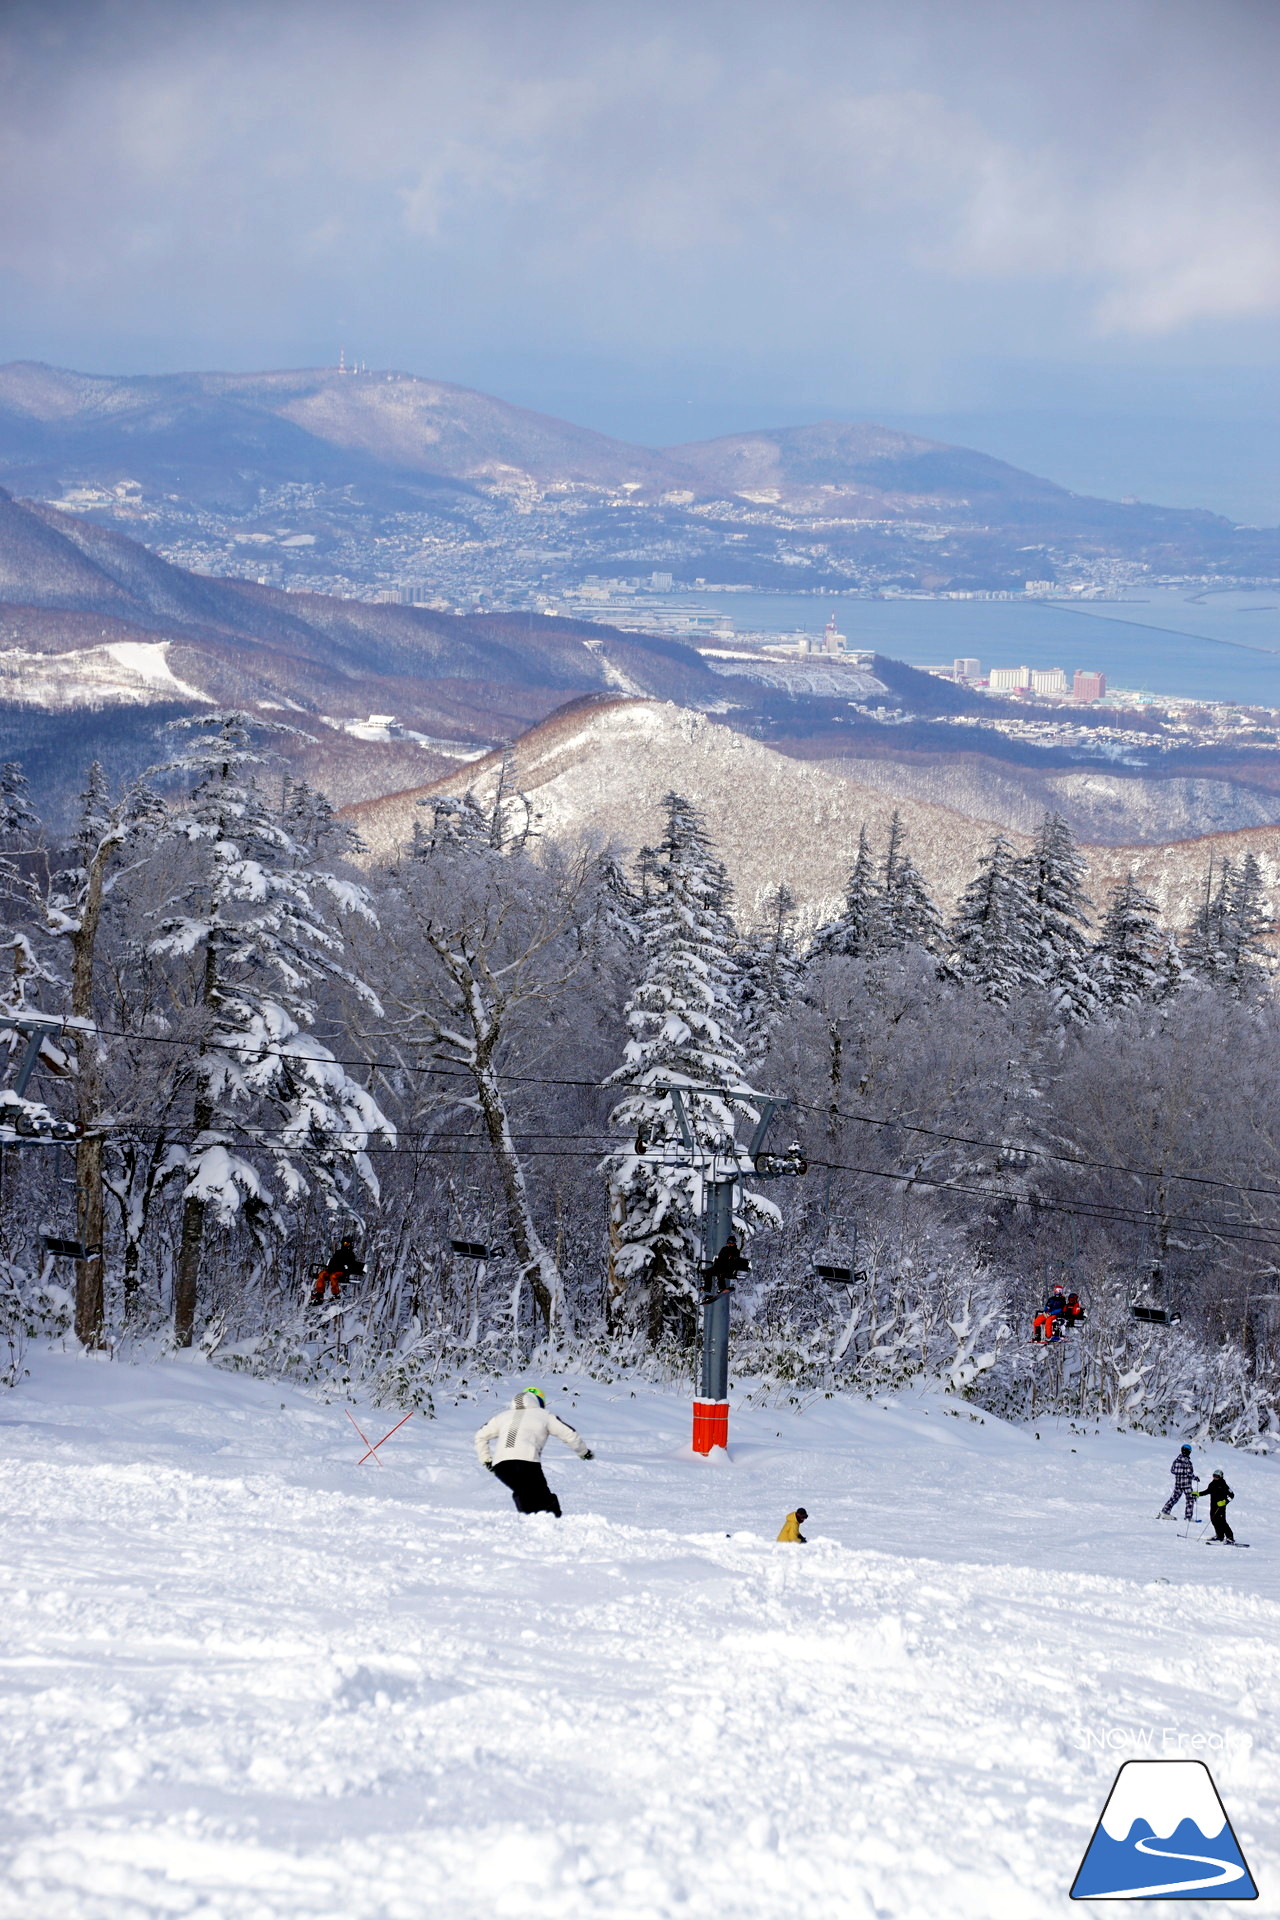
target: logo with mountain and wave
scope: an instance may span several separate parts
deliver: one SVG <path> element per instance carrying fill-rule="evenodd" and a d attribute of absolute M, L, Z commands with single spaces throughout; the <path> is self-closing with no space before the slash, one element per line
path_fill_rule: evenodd
<path fill-rule="evenodd" d="M 1070 1891 L 1073 1899 L 1140 1899 L 1144 1898 L 1257 1899 L 1258 1892 L 1209 1771 L 1203 1762 L 1191 1760 L 1130 1760 L 1121 1766 Z"/>

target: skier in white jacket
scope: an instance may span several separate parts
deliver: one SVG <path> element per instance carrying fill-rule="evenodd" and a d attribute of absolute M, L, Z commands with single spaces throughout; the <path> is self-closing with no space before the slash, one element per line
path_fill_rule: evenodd
<path fill-rule="evenodd" d="M 519 1513 L 549 1512 L 561 1518 L 560 1502 L 547 1484 L 540 1460 L 547 1439 L 554 1435 L 586 1461 L 595 1456 L 574 1429 L 546 1409 L 545 1396 L 536 1388 L 525 1388 L 515 1395 L 511 1408 L 489 1420 L 475 1435 L 475 1445 L 480 1464 L 495 1474 L 507 1486 Z"/>

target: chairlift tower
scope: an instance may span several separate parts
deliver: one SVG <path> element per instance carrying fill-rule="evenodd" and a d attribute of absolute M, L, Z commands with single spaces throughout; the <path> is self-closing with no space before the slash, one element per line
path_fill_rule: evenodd
<path fill-rule="evenodd" d="M 728 1447 L 728 1361 L 731 1283 L 720 1287 L 711 1282 L 711 1268 L 732 1232 L 735 1192 L 744 1178 L 765 1179 L 802 1176 L 808 1169 L 796 1142 L 782 1155 L 764 1152 L 765 1137 L 781 1103 L 772 1097 L 760 1100 L 760 1116 L 749 1144 L 743 1149 L 733 1139 L 721 1145 L 701 1146 L 693 1132 L 683 1098 L 686 1093 L 713 1093 L 725 1098 L 760 1098 L 747 1090 L 666 1086 L 652 1089 L 670 1098 L 680 1132 L 680 1146 L 660 1148 L 655 1156 L 668 1164 L 693 1169 L 701 1174 L 701 1233 L 703 1254 L 702 1339 L 699 1393 L 693 1404 L 693 1452 L 706 1456 L 715 1448 Z"/>
<path fill-rule="evenodd" d="M 15 1035 L 25 1042 L 12 1087 L 0 1092 L 0 1144 L 74 1141 L 79 1131 L 74 1123 L 57 1119 L 40 1103 L 26 1099 L 26 1090 L 46 1041 L 65 1030 L 65 1022 L 57 1017 L 21 1014 L 0 1016 L 0 1035 Z"/>

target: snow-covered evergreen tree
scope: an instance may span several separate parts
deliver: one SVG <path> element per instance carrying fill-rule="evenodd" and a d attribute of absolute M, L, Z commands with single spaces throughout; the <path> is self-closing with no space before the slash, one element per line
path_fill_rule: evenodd
<path fill-rule="evenodd" d="M 642 1295 L 650 1338 L 691 1333 L 699 1290 L 701 1172 L 677 1163 L 684 1146 L 677 1114 L 667 1088 L 679 1086 L 696 1148 L 731 1151 L 737 1119 L 755 1117 L 749 1096 L 736 1092 L 743 1087 L 743 1053 L 736 1029 L 737 984 L 728 879 L 697 811 L 685 798 L 670 792 L 665 799 L 666 831 L 650 862 L 648 902 L 642 914 L 646 968 L 624 1011 L 629 1032 L 624 1064 L 609 1081 L 628 1089 L 610 1118 L 633 1142 L 609 1160 L 611 1211 L 611 1284 L 615 1299 L 632 1290 Z M 770 1205 L 753 1197 L 744 1209 L 748 1219 L 772 1215 Z"/>
<path fill-rule="evenodd" d="M 30 801 L 28 782 L 20 762 L 9 762 L 0 767 L 0 839 L 13 835 L 27 835 L 39 830 L 38 816 Z"/>
<path fill-rule="evenodd" d="M 1050 990 L 1061 1013 L 1068 1019 L 1082 1020 L 1090 1017 L 1097 1007 L 1097 986 L 1090 968 L 1088 902 L 1082 885 L 1087 866 L 1077 849 L 1075 839 L 1066 821 L 1058 813 L 1048 812 L 1024 863 L 1025 885 L 1030 906 L 1034 957 L 1029 970 Z"/>
<path fill-rule="evenodd" d="M 850 958 L 867 958 L 879 951 L 881 934 L 881 899 L 875 873 L 875 865 L 864 824 L 860 831 L 857 855 L 846 886 L 844 905 L 836 918 L 820 927 L 814 936 L 809 951 L 810 959 L 828 955 Z"/>
<path fill-rule="evenodd" d="M 606 936 L 615 940 L 625 949 L 637 948 L 643 939 L 641 922 L 644 903 L 643 896 L 631 884 L 621 863 L 613 852 L 607 850 L 596 862 L 597 920 Z"/>
<path fill-rule="evenodd" d="M 948 934 L 947 971 L 965 983 L 978 987 L 990 1000 L 1004 1005 L 1041 980 L 1036 924 L 1026 882 L 1026 869 L 1002 834 L 979 862 L 979 869 L 962 896 Z"/>
<path fill-rule="evenodd" d="M 29 799 L 27 780 L 19 763 L 13 762 L 0 766 L 0 953 L 5 956 L 0 974 L 0 1007 L 11 1013 L 28 1010 L 28 995 L 43 985 L 55 985 L 56 975 L 50 970 L 49 956 L 40 954 L 34 934 L 40 917 L 40 890 L 20 857 L 38 843 L 41 823 Z M 10 1035 L 7 1044 L 13 1046 L 15 1037 Z"/>
<path fill-rule="evenodd" d="M 313 1022 L 320 983 L 333 978 L 375 1005 L 375 995 L 343 965 L 341 934 L 319 906 L 323 894 L 341 911 L 370 914 L 364 890 L 313 867 L 254 781 L 251 730 L 261 723 L 237 712 L 210 714 L 188 724 L 192 741 L 172 766 L 193 783 L 170 831 L 190 847 L 195 863 L 150 946 L 155 955 L 192 963 L 197 1051 L 192 1063 L 192 1138 L 184 1150 L 184 1196 L 174 1292 L 175 1333 L 179 1345 L 190 1345 L 194 1328 L 202 1246 L 209 1213 L 227 1225 L 246 1207 L 258 1222 L 270 1216 L 272 1196 L 258 1168 L 263 1159 L 274 1166 L 281 1192 L 294 1199 L 318 1182 L 335 1211 L 341 1208 L 353 1168 L 372 1194 L 378 1185 L 364 1152 L 372 1135 L 393 1133 L 373 1098 L 307 1029 Z"/>
<path fill-rule="evenodd" d="M 1214 862 L 1211 857 L 1201 898 L 1191 925 L 1182 941 L 1181 960 L 1187 975 L 1212 983 L 1219 982 L 1226 969 L 1226 951 L 1225 922 L 1233 863 L 1228 857 L 1219 869 L 1216 893 L 1213 886 Z"/>
<path fill-rule="evenodd" d="M 412 858 L 425 859 L 441 851 L 463 851 L 471 853 L 489 850 L 491 845 L 491 821 L 469 790 L 463 797 L 435 796 L 417 802 L 418 807 L 431 810 L 430 824 L 415 818 L 412 841 Z"/>
<path fill-rule="evenodd" d="M 299 848 L 311 859 L 339 859 L 364 851 L 364 845 L 358 833 L 347 823 L 341 820 L 328 797 L 305 781 L 285 778 L 280 821 Z"/>
<path fill-rule="evenodd" d="M 1153 1001 L 1166 996 L 1169 982 L 1169 940 L 1159 923 L 1157 907 L 1131 873 L 1114 889 L 1089 962 L 1100 1002 L 1109 1009 Z"/>
<path fill-rule="evenodd" d="M 898 952 L 917 945 L 933 952 L 942 944 L 944 933 L 942 920 L 928 893 L 922 877 L 905 845 L 905 834 L 899 813 L 896 809 L 891 820 L 889 839 L 880 877 L 876 946 L 879 951 Z"/>
<path fill-rule="evenodd" d="M 1265 886 L 1257 857 L 1249 851 L 1240 866 L 1231 889 L 1228 921 L 1229 929 L 1229 988 L 1239 997 L 1249 997 L 1259 989 L 1266 975 L 1269 959 L 1266 936 L 1272 930 L 1273 918 L 1268 906 Z"/>
<path fill-rule="evenodd" d="M 759 1060 L 767 1048 L 771 1023 L 784 1011 L 799 986 L 803 972 L 795 935 L 796 900 L 790 889 L 781 883 L 765 898 L 762 924 L 740 939 L 737 952 L 739 1025 L 743 1037 L 744 1057 L 749 1064 Z"/>
<path fill-rule="evenodd" d="M 1266 949 L 1264 937 L 1271 924 L 1261 872 L 1257 858 L 1250 852 L 1239 865 L 1228 856 L 1221 863 L 1216 891 L 1213 886 L 1213 864 L 1211 860 L 1200 907 L 1182 946 L 1181 959 L 1186 972 L 1241 999 L 1256 993 L 1265 977 Z"/>
<path fill-rule="evenodd" d="M 945 944 L 945 927 L 941 916 L 911 855 L 905 853 L 898 864 L 892 901 L 886 902 L 886 942 L 894 951 L 915 945 L 934 953 Z"/>

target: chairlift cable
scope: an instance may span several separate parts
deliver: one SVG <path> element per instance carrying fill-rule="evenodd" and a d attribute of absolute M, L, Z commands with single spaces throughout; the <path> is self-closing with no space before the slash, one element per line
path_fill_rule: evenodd
<path fill-rule="evenodd" d="M 967 1144 L 1137 1177 L 1162 1178 L 1209 1186 L 1226 1191 L 1280 1198 L 1280 1189 L 1162 1170 L 1138 1168 L 1055 1153 L 1050 1150 L 945 1133 L 920 1124 L 836 1110 L 837 1117 L 881 1128 L 897 1128 L 958 1144 Z M 852 1172 L 861 1176 L 1028 1204 L 1032 1197 L 934 1179 L 919 1173 L 868 1168 L 810 1159 L 811 1167 L 836 1172 Z M 1154 1209 L 1130 1209 L 1102 1202 L 1089 1206 L 1034 1197 L 1034 1204 L 1042 1211 L 1085 1218 L 1135 1223 L 1159 1217 Z M 1212 1237 L 1244 1243 L 1274 1244 L 1276 1236 L 1231 1231 L 1236 1222 L 1218 1226 L 1177 1215 L 1168 1217 L 1171 1225 Z M 473 1076 L 464 1069 L 412 1065 L 375 1059 L 345 1060 L 331 1055 L 336 1064 L 361 1067 L 382 1066 L 413 1073 L 427 1073 L 472 1082 Z M 523 1075 L 495 1071 L 494 1077 L 517 1084 L 561 1086 L 605 1091 L 602 1082 L 551 1076 Z M 147 1043 L 191 1047 L 191 1041 L 180 1037 L 137 1033 L 94 1027 L 99 1034 Z M 220 1051 L 263 1057 L 296 1058 L 285 1048 L 219 1042 Z M 376 1154 L 381 1157 L 397 1152 L 422 1153 L 432 1149 L 417 1147 L 340 1147 L 326 1141 L 324 1151 Z M 619 1151 L 619 1142 L 612 1138 L 598 1148 L 578 1150 L 581 1156 Z M 526 1155 L 542 1157 L 573 1157 L 562 1150 L 523 1148 Z M 798 1110 L 828 1115 L 832 1110 L 824 1105 L 793 1101 Z M 587 1138 L 587 1134 L 539 1134 L 519 1133 L 518 1138 Z M 471 1135 L 419 1134 L 404 1138 L 475 1138 Z M 180 1138 L 182 1129 L 163 1129 L 167 1137 Z M 280 1144 L 304 1145 L 304 1141 L 283 1139 Z M 276 1132 L 287 1136 L 287 1128 Z"/>
<path fill-rule="evenodd" d="M 1138 1167 L 1055 1151 L 1046 1147 L 953 1133 L 897 1118 L 830 1108 L 828 1104 L 789 1099 L 787 1104 L 802 1112 L 837 1118 L 882 1129 L 916 1133 L 952 1144 L 961 1144 L 1098 1171 L 1109 1171 L 1140 1178 L 1158 1178 L 1280 1199 L 1280 1185 L 1264 1186 L 1164 1168 Z M 371 1056 L 350 1059 L 330 1053 L 331 1061 L 345 1067 L 371 1068 L 473 1082 L 473 1074 L 458 1063 L 419 1065 Z M 517 1085 L 548 1086 L 614 1093 L 642 1092 L 647 1089 L 623 1081 L 615 1084 L 573 1077 L 524 1074 L 490 1068 L 494 1079 Z M 106 1037 L 158 1045 L 193 1047 L 192 1040 L 178 1036 L 136 1033 L 94 1025 L 93 1032 Z M 286 1060 L 300 1060 L 286 1048 L 218 1040 L 218 1051 L 262 1058 L 274 1056 Z M 741 1098 L 753 1098 L 749 1089 L 741 1089 Z M 691 1094 L 709 1090 L 690 1086 Z"/>

